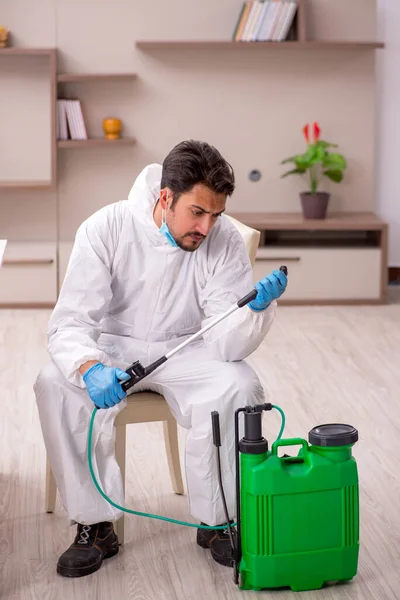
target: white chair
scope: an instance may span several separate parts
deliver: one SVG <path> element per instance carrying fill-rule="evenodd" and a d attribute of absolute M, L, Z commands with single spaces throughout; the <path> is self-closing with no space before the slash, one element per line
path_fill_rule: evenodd
<path fill-rule="evenodd" d="M 127 407 L 119 413 L 115 421 L 116 433 L 116 459 L 121 470 L 124 488 L 125 488 L 126 426 L 130 424 L 163 421 L 164 438 L 170 475 L 173 491 L 177 494 L 184 494 L 179 454 L 177 424 L 169 409 L 168 405 L 163 396 L 152 392 L 139 392 L 128 396 Z M 245 225 L 227 215 L 231 222 L 235 225 L 242 236 L 252 265 L 254 265 L 257 250 L 260 238 L 260 232 Z M 57 487 L 48 459 L 47 460 L 46 485 L 46 511 L 50 513 L 55 511 Z M 124 541 L 124 516 L 122 516 L 116 524 L 116 531 L 121 545 Z"/>

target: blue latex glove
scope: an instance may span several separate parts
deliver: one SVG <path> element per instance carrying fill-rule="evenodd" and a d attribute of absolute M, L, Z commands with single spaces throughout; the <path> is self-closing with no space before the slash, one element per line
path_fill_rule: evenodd
<path fill-rule="evenodd" d="M 114 406 L 120 402 L 127 395 L 120 385 L 120 381 L 127 381 L 130 377 L 126 372 L 118 368 L 105 366 L 101 363 L 97 363 L 85 372 L 83 379 L 85 383 L 90 397 L 94 403 L 99 408 L 109 408 Z"/>
<path fill-rule="evenodd" d="M 260 281 L 255 286 L 255 288 L 258 292 L 256 298 L 248 304 L 251 309 L 258 312 L 266 309 L 272 301 L 279 298 L 285 291 L 287 284 L 287 277 L 283 271 L 275 270 L 270 274 L 267 277 Z"/>

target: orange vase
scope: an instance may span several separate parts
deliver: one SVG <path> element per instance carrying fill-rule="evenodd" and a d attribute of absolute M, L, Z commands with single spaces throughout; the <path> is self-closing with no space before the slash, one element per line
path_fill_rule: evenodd
<path fill-rule="evenodd" d="M 106 138 L 112 140 L 119 139 L 122 127 L 122 123 L 120 119 L 116 118 L 105 118 L 103 121 L 103 128 Z"/>

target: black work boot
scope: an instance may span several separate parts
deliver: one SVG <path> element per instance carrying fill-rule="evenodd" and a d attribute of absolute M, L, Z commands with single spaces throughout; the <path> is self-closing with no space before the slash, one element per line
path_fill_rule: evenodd
<path fill-rule="evenodd" d="M 209 548 L 213 559 L 220 564 L 231 567 L 233 566 L 233 560 L 232 549 L 228 529 L 222 530 L 212 529 L 208 530 L 199 528 L 197 531 L 197 544 L 203 548 Z M 232 528 L 233 539 L 235 540 L 235 530 Z M 206 525 L 205 523 L 201 523 L 201 525 Z"/>
<path fill-rule="evenodd" d="M 119 550 L 118 539 L 113 528 L 113 523 L 109 522 L 104 522 L 92 525 L 84 525 L 78 524 L 77 534 L 73 543 L 60 557 L 57 566 L 57 573 L 66 577 L 79 577 L 91 574 L 100 568 L 104 559 L 109 558 L 117 554 Z"/>

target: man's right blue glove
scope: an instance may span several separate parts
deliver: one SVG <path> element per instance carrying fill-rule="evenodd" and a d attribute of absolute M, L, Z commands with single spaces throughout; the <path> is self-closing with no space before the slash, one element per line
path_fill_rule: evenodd
<path fill-rule="evenodd" d="M 272 301 L 279 298 L 284 292 L 286 288 L 288 279 L 284 272 L 280 270 L 275 270 L 265 278 L 257 283 L 256 283 L 255 288 L 258 292 L 256 298 L 247 305 L 252 309 L 257 312 L 264 310 L 269 306 Z"/>
<path fill-rule="evenodd" d="M 118 368 L 105 366 L 101 363 L 96 363 L 84 373 L 83 378 L 90 397 L 94 403 L 99 408 L 109 408 L 114 406 L 120 402 L 127 395 L 121 386 L 120 381 L 125 381 L 131 378 L 125 371 Z"/>

